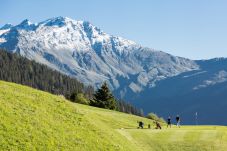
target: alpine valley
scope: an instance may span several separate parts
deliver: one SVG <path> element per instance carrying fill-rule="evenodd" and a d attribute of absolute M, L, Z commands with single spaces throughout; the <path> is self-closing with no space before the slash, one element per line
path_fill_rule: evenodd
<path fill-rule="evenodd" d="M 0 48 L 4 48 L 7 52 L 17 53 L 27 58 L 46 65 L 51 68 L 72 77 L 76 78 L 87 85 L 90 84 L 96 87 L 106 81 L 119 99 L 124 99 L 144 109 L 145 113 L 152 111 L 166 118 L 171 113 L 172 117 L 179 113 L 182 118 L 182 124 L 194 124 L 195 113 L 198 112 L 199 124 L 223 124 L 227 122 L 223 117 L 227 115 L 226 109 L 227 107 L 227 58 L 217 58 L 209 60 L 192 60 L 171 55 L 164 52 L 149 48 L 144 47 L 132 41 L 119 37 L 107 34 L 87 21 L 78 21 L 65 17 L 56 17 L 34 24 L 27 20 L 22 21 L 20 24 L 16 25 L 7 24 L 0 28 Z"/>

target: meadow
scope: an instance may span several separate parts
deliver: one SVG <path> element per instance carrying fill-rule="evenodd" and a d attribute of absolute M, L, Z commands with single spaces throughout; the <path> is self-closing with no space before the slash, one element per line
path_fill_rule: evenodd
<path fill-rule="evenodd" d="M 168 130 L 164 124 L 162 130 L 154 129 L 154 122 L 148 119 L 136 116 L 115 111 L 107 110 L 69 102 L 61 96 L 54 95 L 25 86 L 7 82 L 0 81 L 0 150 L 11 150 L 15 151 L 20 150 L 27 151 L 38 150 L 42 151 L 47 150 L 55 151 L 59 150 L 82 151 L 112 151 L 116 150 L 125 151 L 164 151 L 168 150 L 181 151 L 224 151 L 227 147 L 227 127 L 221 126 L 183 126 L 179 128 L 174 127 Z M 145 124 L 145 129 L 137 129 L 137 121 L 143 121 Z M 151 124 L 151 129 L 147 129 L 147 124 Z"/>

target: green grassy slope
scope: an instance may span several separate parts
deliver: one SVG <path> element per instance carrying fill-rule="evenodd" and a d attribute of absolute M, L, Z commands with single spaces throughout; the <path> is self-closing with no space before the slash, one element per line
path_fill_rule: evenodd
<path fill-rule="evenodd" d="M 216 150 L 221 151 L 227 148 L 227 127 L 221 127 L 208 126 L 202 127 L 193 127 L 189 126 L 178 129 L 174 128 L 170 129 L 157 130 L 145 129 L 136 129 L 137 121 L 141 120 L 148 124 L 153 122 L 144 118 L 118 112 L 101 109 L 73 103 L 66 100 L 59 96 L 55 96 L 45 92 L 40 91 L 27 87 L 11 83 L 0 81 L 0 150 L 42 150 L 53 150 L 92 151 L 120 150 L 131 151 L 182 150 L 207 150 L 211 151 Z"/>
<path fill-rule="evenodd" d="M 137 120 L 150 121 L 142 118 L 122 113 L 96 108 L 73 103 L 66 100 L 59 96 L 55 96 L 45 92 L 40 91 L 27 87 L 11 83 L 0 81 L 0 150 L 69 150 L 76 150 L 80 151 L 85 150 L 95 150 L 99 151 L 104 150 L 133 150 L 137 147 L 116 131 L 119 128 L 135 128 Z"/>

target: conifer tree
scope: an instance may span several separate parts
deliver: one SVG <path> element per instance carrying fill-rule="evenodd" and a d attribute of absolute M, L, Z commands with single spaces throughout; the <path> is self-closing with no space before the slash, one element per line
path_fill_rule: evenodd
<path fill-rule="evenodd" d="M 105 81 L 102 86 L 96 91 L 94 95 L 94 99 L 91 101 L 91 105 L 94 106 L 102 108 L 110 109 L 115 110 L 117 106 L 116 103 L 116 101 L 113 95 L 112 94 L 112 93 L 108 87 L 107 83 Z"/>

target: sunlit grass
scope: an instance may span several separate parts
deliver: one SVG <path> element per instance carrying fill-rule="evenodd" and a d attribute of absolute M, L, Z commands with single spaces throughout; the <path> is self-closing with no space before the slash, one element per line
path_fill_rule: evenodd
<path fill-rule="evenodd" d="M 48 93 L 40 91 L 27 87 L 11 83 L 0 81 L 0 150 L 29 150 L 27 151 L 36 150 L 52 150 L 93 151 L 118 150 L 133 151 L 153 151 L 171 150 L 178 151 L 190 151 L 194 150 L 209 151 L 224 151 L 227 147 L 227 128 L 218 126 L 184 126 L 181 128 L 176 128 L 166 129 L 165 125 L 163 130 L 145 129 L 137 129 L 137 121 L 141 120 L 145 122 L 145 127 L 150 123 L 154 129 L 153 121 L 147 119 L 123 113 L 72 103 L 59 96 L 52 95 Z"/>

